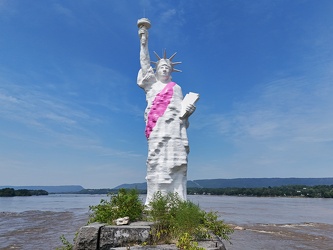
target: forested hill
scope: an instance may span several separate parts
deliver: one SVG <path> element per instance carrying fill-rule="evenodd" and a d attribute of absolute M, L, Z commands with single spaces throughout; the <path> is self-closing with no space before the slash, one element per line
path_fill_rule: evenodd
<path fill-rule="evenodd" d="M 333 178 L 237 178 L 235 179 L 210 179 L 194 180 L 190 180 L 186 183 L 188 188 L 220 188 L 233 187 L 246 188 L 267 187 L 271 186 L 272 187 L 276 186 L 295 185 L 304 185 L 308 186 L 323 185 L 333 185 Z M 132 184 L 123 184 L 114 188 L 114 189 L 125 188 L 134 188 L 144 190 L 146 190 L 147 186 L 146 183 L 136 183 Z"/>

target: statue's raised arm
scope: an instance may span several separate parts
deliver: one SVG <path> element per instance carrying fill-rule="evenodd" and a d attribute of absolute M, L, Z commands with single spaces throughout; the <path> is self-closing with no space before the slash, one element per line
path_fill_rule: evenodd
<path fill-rule="evenodd" d="M 138 34 L 139 32 L 140 44 L 140 63 L 142 71 L 142 75 L 146 75 L 150 67 L 150 59 L 148 47 L 148 30 L 151 26 L 151 25 L 150 21 L 146 18 L 142 18 L 138 20 L 137 24 L 139 29 Z"/>

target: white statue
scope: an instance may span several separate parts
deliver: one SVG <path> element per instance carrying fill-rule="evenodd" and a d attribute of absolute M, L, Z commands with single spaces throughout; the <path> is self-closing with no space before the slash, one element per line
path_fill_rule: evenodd
<path fill-rule="evenodd" d="M 156 63 L 155 73 L 150 64 L 150 58 L 148 48 L 148 30 L 150 27 L 150 21 L 144 17 L 138 21 L 140 44 L 140 60 L 141 68 L 138 74 L 137 83 L 145 92 L 146 96 L 147 106 L 145 112 L 145 116 L 146 127 L 145 132 L 148 143 L 147 174 L 146 178 L 147 182 L 147 192 L 146 205 L 148 205 L 156 192 L 159 191 L 163 194 L 171 193 L 177 193 L 181 199 L 186 200 L 187 168 L 187 156 L 189 152 L 189 147 L 186 129 L 189 127 L 188 118 L 195 110 L 194 101 L 184 102 L 181 87 L 175 83 L 171 81 L 171 72 L 180 71 L 173 67 L 181 62 L 171 62 L 176 53 L 167 59 L 165 50 L 162 58 L 154 52 L 158 60 Z M 198 99 L 198 94 L 191 93 L 194 99 Z"/>

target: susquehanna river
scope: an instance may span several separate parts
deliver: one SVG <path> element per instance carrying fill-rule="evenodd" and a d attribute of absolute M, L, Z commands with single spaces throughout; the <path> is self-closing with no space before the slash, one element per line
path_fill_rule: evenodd
<path fill-rule="evenodd" d="M 333 199 L 297 198 L 267 198 L 245 197 L 215 196 L 201 196 L 191 196 L 187 198 L 208 211 L 217 211 L 222 219 L 227 223 L 241 230 L 236 230 L 231 236 L 232 245 L 225 241 L 227 250 L 264 249 L 303 249 L 318 249 L 322 250 L 333 249 Z M 0 198 L 0 249 L 8 249 L 47 250 L 62 246 L 59 236 L 63 235 L 71 241 L 76 231 L 87 222 L 89 214 L 89 206 L 98 204 L 101 199 L 105 199 L 107 195 L 59 195 Z"/>

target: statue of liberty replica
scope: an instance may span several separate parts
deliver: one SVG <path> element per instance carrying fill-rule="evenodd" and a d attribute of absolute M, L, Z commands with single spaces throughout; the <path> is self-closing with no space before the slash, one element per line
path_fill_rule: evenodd
<path fill-rule="evenodd" d="M 151 201 L 155 193 L 159 191 L 164 195 L 168 193 L 177 193 L 181 199 L 186 200 L 187 186 L 187 166 L 189 149 L 189 145 L 186 131 L 189 125 L 188 118 L 195 110 L 194 102 L 199 98 L 199 94 L 189 93 L 184 100 L 181 87 L 172 80 L 171 76 L 172 72 L 181 72 L 173 67 L 181 62 L 172 62 L 176 53 L 167 59 L 166 50 L 161 58 L 155 51 L 154 53 L 157 58 L 154 69 L 152 68 L 148 48 L 148 30 L 151 26 L 150 21 L 146 18 L 138 19 L 138 23 L 140 42 L 140 62 L 141 68 L 138 73 L 137 82 L 138 86 L 145 91 L 147 104 L 145 111 L 144 117 L 146 125 L 145 132 L 148 144 L 147 171 L 146 179 L 147 183 L 147 191 L 146 206 Z"/>

